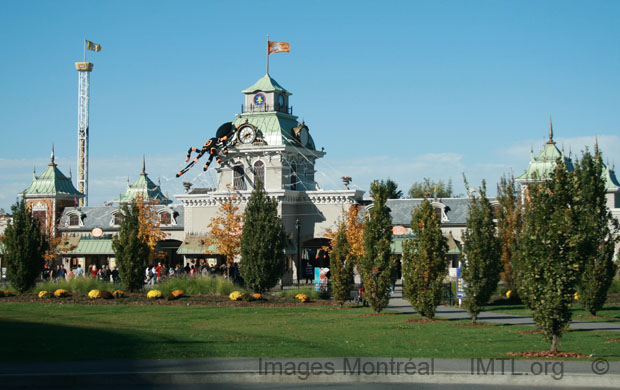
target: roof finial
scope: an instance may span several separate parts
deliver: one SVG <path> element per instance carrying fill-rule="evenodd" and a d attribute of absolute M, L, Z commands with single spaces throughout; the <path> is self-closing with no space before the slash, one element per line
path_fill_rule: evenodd
<path fill-rule="evenodd" d="M 54 159 L 55 161 L 54 148 L 54 144 L 52 144 L 51 151 L 51 165 L 55 164 L 55 163 Z"/>
<path fill-rule="evenodd" d="M 143 153 L 142 169 L 142 174 L 145 175 L 146 175 L 145 168 L 145 156 Z"/>
<path fill-rule="evenodd" d="M 549 140 L 552 141 L 553 141 L 553 136 L 552 119 L 550 115 L 549 132 Z"/>

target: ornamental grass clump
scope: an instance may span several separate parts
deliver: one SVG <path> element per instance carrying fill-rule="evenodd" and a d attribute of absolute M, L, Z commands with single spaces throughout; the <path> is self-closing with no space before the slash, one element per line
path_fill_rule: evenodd
<path fill-rule="evenodd" d="M 54 291 L 53 295 L 58 298 L 70 297 L 71 295 L 68 290 L 62 289 L 58 289 Z"/>
<path fill-rule="evenodd" d="M 88 296 L 91 299 L 97 299 L 101 298 L 101 291 L 99 290 L 94 289 L 94 290 L 89 291 Z"/>
<path fill-rule="evenodd" d="M 200 276 L 188 277 L 180 277 L 168 278 L 162 282 L 157 284 L 156 286 L 160 291 L 168 293 L 177 290 L 181 290 L 186 294 L 190 296 L 197 296 L 212 295 L 227 296 L 231 293 L 240 289 L 240 287 L 220 276 L 214 277 L 209 276 L 205 277 Z"/>
<path fill-rule="evenodd" d="M 147 299 L 158 299 L 162 298 L 162 292 L 159 290 L 152 289 L 154 290 L 150 290 L 147 294 Z"/>
<path fill-rule="evenodd" d="M 125 297 L 125 293 L 121 290 L 114 290 L 112 294 L 114 298 L 119 299 Z"/>
<path fill-rule="evenodd" d="M 47 291 L 45 290 L 38 292 L 38 297 L 42 299 L 46 299 L 51 298 L 51 294 Z"/>

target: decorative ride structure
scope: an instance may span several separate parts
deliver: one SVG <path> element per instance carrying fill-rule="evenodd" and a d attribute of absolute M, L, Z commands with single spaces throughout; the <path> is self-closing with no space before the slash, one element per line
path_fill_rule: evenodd
<path fill-rule="evenodd" d="M 85 195 L 79 199 L 79 206 L 88 206 L 88 161 L 89 139 L 89 111 L 90 89 L 90 74 L 93 68 L 93 63 L 87 62 L 76 62 L 75 66 L 79 76 L 78 97 L 78 159 L 77 163 L 78 167 L 78 178 L 77 176 L 78 191 Z"/>

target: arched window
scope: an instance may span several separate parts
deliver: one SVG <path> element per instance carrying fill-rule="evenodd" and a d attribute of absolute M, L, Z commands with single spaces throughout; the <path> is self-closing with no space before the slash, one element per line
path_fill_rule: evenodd
<path fill-rule="evenodd" d="M 80 224 L 80 220 L 79 215 L 75 214 L 70 214 L 69 217 L 69 226 L 79 226 Z"/>
<path fill-rule="evenodd" d="M 298 178 L 297 177 L 297 167 L 295 162 L 294 161 L 291 165 L 291 169 L 290 182 L 291 186 L 290 189 L 292 190 L 296 190 Z"/>
<path fill-rule="evenodd" d="M 437 218 L 437 219 L 441 224 L 442 218 L 442 216 L 443 212 L 441 207 L 434 207 L 435 214 Z"/>
<path fill-rule="evenodd" d="M 259 160 L 254 163 L 254 182 L 256 186 L 259 181 L 260 181 L 264 188 L 265 180 L 265 166 L 263 162 Z"/>
<path fill-rule="evenodd" d="M 244 168 L 243 164 L 238 164 L 233 167 L 233 190 L 245 190 L 246 188 L 244 177 Z"/>
<path fill-rule="evenodd" d="M 163 212 L 161 213 L 160 214 L 160 223 L 163 225 L 170 225 L 172 221 L 171 218 L 171 214 L 168 212 Z"/>

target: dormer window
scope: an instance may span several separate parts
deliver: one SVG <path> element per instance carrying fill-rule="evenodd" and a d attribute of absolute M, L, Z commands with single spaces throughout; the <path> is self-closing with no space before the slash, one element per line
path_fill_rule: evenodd
<path fill-rule="evenodd" d="M 120 226 L 122 221 L 122 215 L 120 211 L 116 211 L 112 216 L 111 226 Z"/>
<path fill-rule="evenodd" d="M 170 212 L 165 211 L 160 213 L 160 224 L 165 225 L 170 225 L 172 222 L 172 218 Z"/>
<path fill-rule="evenodd" d="M 437 218 L 440 223 L 448 222 L 449 220 L 446 213 L 449 209 L 446 205 L 439 202 L 433 202 L 432 205 L 434 208 L 435 214 Z"/>
<path fill-rule="evenodd" d="M 80 226 L 80 219 L 79 215 L 75 214 L 70 214 L 69 217 L 69 226 L 71 227 L 75 227 Z"/>

